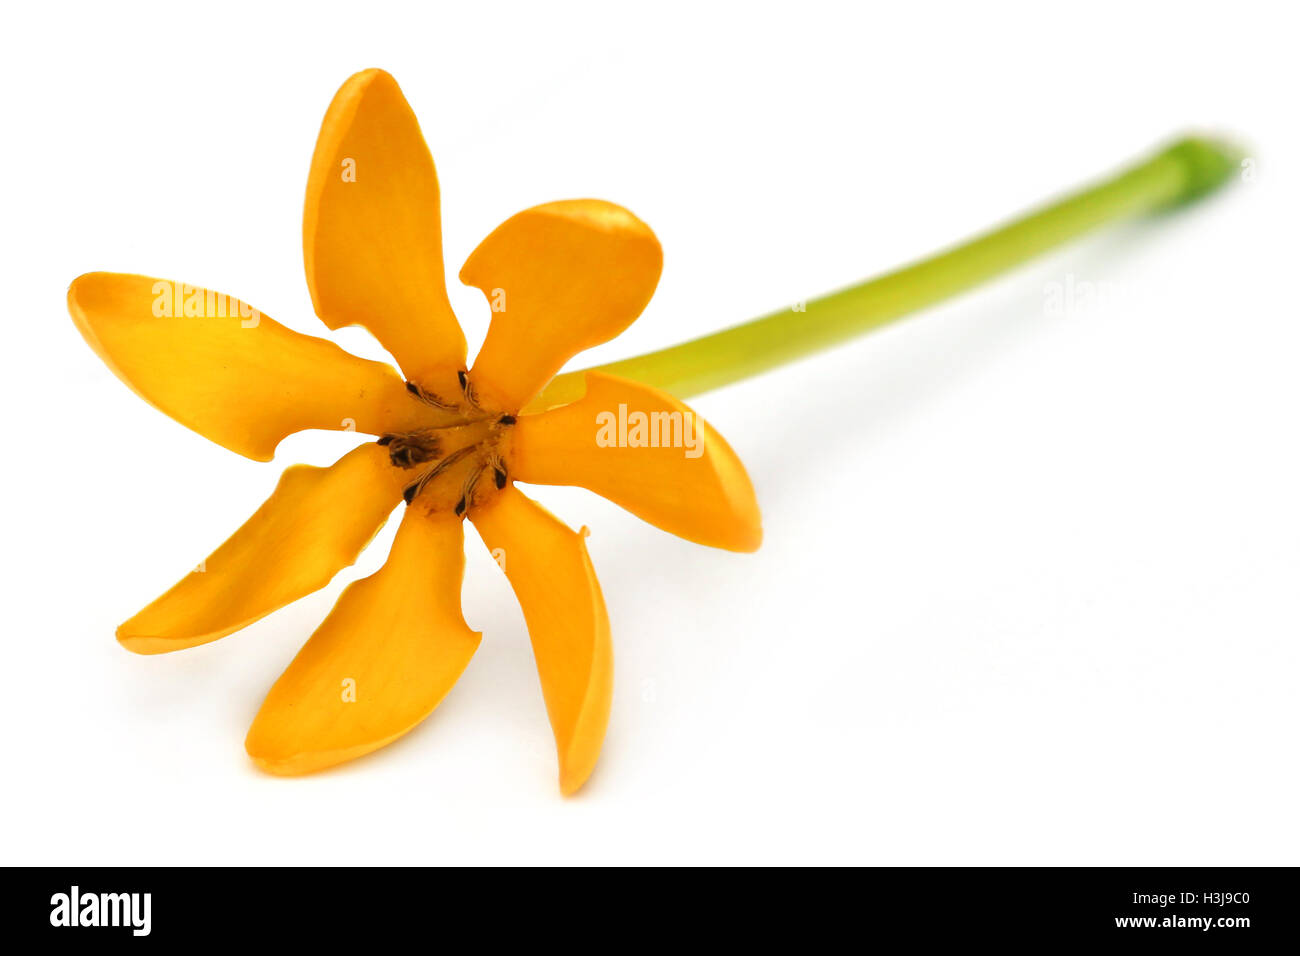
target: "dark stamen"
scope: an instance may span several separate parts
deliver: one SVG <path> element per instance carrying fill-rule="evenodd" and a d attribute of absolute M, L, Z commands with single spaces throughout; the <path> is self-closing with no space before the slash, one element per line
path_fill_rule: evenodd
<path fill-rule="evenodd" d="M 378 443 L 388 447 L 391 464 L 397 467 L 407 468 L 436 459 L 440 452 L 440 442 L 436 433 L 429 430 L 385 436 Z"/>
<path fill-rule="evenodd" d="M 462 370 L 457 372 L 464 399 L 470 406 L 476 409 L 482 410 L 477 400 L 477 396 L 476 391 L 466 372 Z"/>
<path fill-rule="evenodd" d="M 514 415 L 504 414 L 498 420 L 498 424 L 508 426 L 516 424 L 517 419 Z"/>
<path fill-rule="evenodd" d="M 455 513 L 458 517 L 463 515 L 467 506 L 466 498 L 461 497 L 455 507 Z"/>
<path fill-rule="evenodd" d="M 407 391 L 419 400 L 424 403 L 440 409 L 453 409 L 457 406 L 447 403 L 436 395 L 425 390 L 413 382 L 408 381 L 405 383 Z"/>
<path fill-rule="evenodd" d="M 497 489 L 503 489 L 506 483 L 507 475 L 505 469 L 498 465 L 494 470 L 494 478 Z"/>
<path fill-rule="evenodd" d="M 463 487 L 459 506 L 455 514 L 461 515 L 475 499 L 475 490 L 480 479 L 484 473 L 485 467 L 481 465 L 468 478 Z"/>
<path fill-rule="evenodd" d="M 407 489 L 406 498 L 408 504 L 428 483 L 476 450 L 477 446 L 466 446 L 449 455 L 433 467 L 414 484 Z"/>

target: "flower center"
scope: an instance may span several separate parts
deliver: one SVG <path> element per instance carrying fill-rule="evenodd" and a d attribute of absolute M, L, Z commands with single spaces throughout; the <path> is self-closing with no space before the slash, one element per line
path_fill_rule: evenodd
<path fill-rule="evenodd" d="M 394 466 L 410 472 L 411 478 L 403 493 L 408 505 L 418 504 L 430 511 L 450 511 L 458 516 L 483 503 L 506 486 L 509 479 L 506 454 L 510 430 L 517 420 L 511 415 L 489 415 L 480 409 L 471 409 L 467 413 L 458 409 L 458 422 L 444 426 L 382 436 L 377 443 L 388 448 L 390 460 Z"/>

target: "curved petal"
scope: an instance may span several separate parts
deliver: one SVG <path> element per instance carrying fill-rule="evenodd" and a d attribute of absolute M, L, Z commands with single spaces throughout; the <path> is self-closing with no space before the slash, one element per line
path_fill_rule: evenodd
<path fill-rule="evenodd" d="M 329 341 L 296 333 L 229 296 L 196 287 L 138 275 L 93 272 L 77 278 L 68 289 L 68 309 L 84 338 L 115 374 L 150 404 L 216 443 L 255 460 L 270 461 L 279 441 L 292 432 L 309 428 L 359 431 L 374 434 L 428 427 L 430 418 L 443 414 L 411 396 L 400 377 L 386 364 L 356 358 Z"/>
<path fill-rule="evenodd" d="M 236 533 L 176 585 L 118 628 L 117 639 L 131 651 L 148 654 L 178 650 L 219 639 L 326 585 L 340 569 L 351 565 L 384 523 L 401 497 L 406 476 L 390 464 L 386 450 L 371 442 L 352 451 L 328 468 L 298 465 L 286 469 L 272 495 Z"/>
<path fill-rule="evenodd" d="M 322 123 L 311 165 L 303 221 L 304 256 L 307 280 L 317 315 L 332 329 L 354 324 L 365 326 L 396 359 L 409 379 L 434 392 L 456 385 L 455 372 L 465 367 L 466 341 L 447 299 L 443 269 L 439 188 L 434 165 L 415 116 L 393 77 L 373 68 L 352 76 L 338 91 Z"/>
<path fill-rule="evenodd" d="M 513 216 L 488 236 L 470 256 L 460 274 L 462 281 L 483 291 L 494 309 L 491 324 L 469 378 L 484 403 L 498 410 L 516 412 L 539 392 L 572 355 L 614 338 L 640 314 L 654 293 L 663 263 L 659 242 L 648 227 L 623 207 L 597 200 L 571 200 L 537 206 Z"/>
<path fill-rule="evenodd" d="M 511 438 L 509 469 L 516 481 L 545 484 L 576 485 L 590 489 L 658 527 L 691 541 L 734 551 L 754 551 L 762 542 L 761 518 L 754 490 L 742 462 L 721 436 L 691 409 L 667 394 L 647 386 L 598 372 L 586 373 L 587 393 L 577 402 L 539 414 L 520 416 Z"/>
<path fill-rule="evenodd" d="M 467 628 L 459 607 L 464 561 L 462 523 L 459 518 L 430 516 L 408 508 L 386 563 L 376 574 L 349 585 L 330 614 L 270 690 L 249 731 L 245 749 L 261 769 L 284 776 L 308 773 L 367 754 L 406 733 L 432 712 L 461 675 L 478 646 L 481 635 Z"/>
<path fill-rule="evenodd" d="M 470 515 L 488 548 L 505 571 L 522 608 L 532 644 L 547 710 L 557 744 L 560 786 L 564 795 L 572 794 L 587 780 L 598 758 L 608 722 L 612 695 L 612 648 L 608 619 L 601 591 L 583 541 L 586 532 L 576 533 L 512 486 L 508 486 L 483 507 Z"/>

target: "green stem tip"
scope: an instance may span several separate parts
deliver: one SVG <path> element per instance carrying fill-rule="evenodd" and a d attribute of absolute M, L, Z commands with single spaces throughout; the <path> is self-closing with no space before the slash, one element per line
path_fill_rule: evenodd
<path fill-rule="evenodd" d="M 1187 137 L 1113 176 L 946 251 L 855 286 L 675 346 L 599 366 L 597 370 L 636 380 L 684 398 L 739 381 L 843 342 L 971 288 L 1102 225 L 1121 220 L 1172 209 L 1194 201 L 1222 186 L 1240 169 L 1242 155 L 1228 145 L 1207 138 Z M 585 390 L 583 370 L 557 376 L 532 407 L 551 407 L 578 399 Z"/>

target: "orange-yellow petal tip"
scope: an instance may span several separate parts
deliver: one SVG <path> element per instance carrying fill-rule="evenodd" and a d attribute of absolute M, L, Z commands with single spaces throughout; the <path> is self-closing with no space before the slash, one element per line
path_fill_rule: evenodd
<path fill-rule="evenodd" d="M 338 90 L 323 119 L 309 173 L 303 218 L 303 250 L 307 283 L 315 311 L 330 329 L 359 324 L 369 330 L 396 359 L 408 379 L 430 388 L 465 365 L 465 339 L 447 298 L 443 268 L 439 186 L 433 160 L 415 115 L 394 78 L 381 69 L 368 69 L 353 75 Z"/>
<path fill-rule="evenodd" d="M 607 698 L 596 700 L 597 710 L 603 708 L 605 713 L 597 719 L 599 732 L 586 729 L 572 740 L 566 750 L 559 757 L 560 764 L 558 778 L 561 795 L 566 797 L 573 796 L 588 782 L 594 772 L 601 750 L 605 728 L 608 718 L 609 703 Z"/>
<path fill-rule="evenodd" d="M 761 525 L 755 524 L 744 537 L 739 537 L 733 550 L 742 553 L 753 553 L 760 549 L 763 539 L 763 531 Z"/>
<path fill-rule="evenodd" d="M 317 772 L 346 761 L 352 755 L 292 754 L 273 756 L 260 753 L 261 741 L 254 741 L 254 735 L 251 730 L 245 741 L 245 750 L 253 765 L 260 771 L 273 776 L 281 777 L 302 776 Z"/>
<path fill-rule="evenodd" d="M 662 248 L 652 229 L 631 211 L 617 204 L 596 199 L 554 201 L 531 207 L 513 216 L 490 235 L 472 252 L 458 274 L 462 283 L 482 289 L 493 281 L 492 272 L 512 255 L 540 237 L 548 226 L 567 224 L 588 234 L 631 244 L 653 269 L 652 292 L 662 265 Z M 581 271 L 583 263 L 577 262 L 570 264 Z"/>
<path fill-rule="evenodd" d="M 587 199 L 552 202 L 522 211 L 501 224 L 472 252 L 459 274 L 462 282 L 480 289 L 492 304 L 493 318 L 469 376 L 476 389 L 489 400 L 512 413 L 524 407 L 574 354 L 603 343 L 620 333 L 645 309 L 658 283 L 662 267 L 662 250 L 650 227 L 625 208 L 604 201 Z"/>
<path fill-rule="evenodd" d="M 78 329 L 92 347 L 99 351 L 93 331 L 88 322 L 85 299 L 93 297 L 96 286 L 113 274 L 102 272 L 89 272 L 76 277 L 70 284 L 67 290 L 66 302 L 69 313 Z"/>
<path fill-rule="evenodd" d="M 307 771 L 302 769 L 301 765 L 290 761 L 283 761 L 265 758 L 254 752 L 254 746 L 247 737 L 245 743 L 245 749 L 253 765 L 259 770 L 265 773 L 276 776 L 295 776 L 304 775 Z"/>
<path fill-rule="evenodd" d="M 282 777 L 303 776 L 321 771 L 359 757 L 380 747 L 383 743 L 370 747 L 328 752 L 298 752 L 277 750 L 261 739 L 256 727 L 251 729 L 245 740 L 245 750 L 254 766 L 260 771 L 273 776 Z"/>
<path fill-rule="evenodd" d="M 559 777 L 560 794 L 565 797 L 570 797 L 574 795 L 581 789 L 588 779 L 593 768 L 588 768 L 585 773 L 580 774 L 575 772 L 566 773 L 562 772 Z"/>
<path fill-rule="evenodd" d="M 115 633 L 116 639 L 123 648 L 133 653 L 143 655 L 153 655 L 165 653 L 177 649 L 177 642 L 166 638 L 161 638 L 132 632 L 129 621 L 118 627 Z"/>
<path fill-rule="evenodd" d="M 95 273 L 85 273 L 75 278 L 70 284 L 67 290 L 67 300 L 70 311 L 73 309 L 76 299 L 76 295 L 79 284 Z"/>

